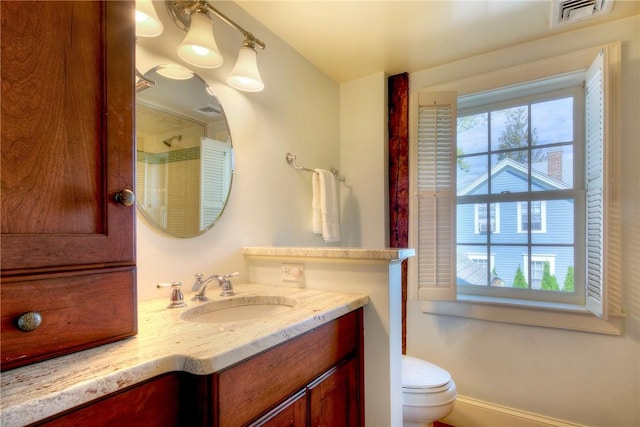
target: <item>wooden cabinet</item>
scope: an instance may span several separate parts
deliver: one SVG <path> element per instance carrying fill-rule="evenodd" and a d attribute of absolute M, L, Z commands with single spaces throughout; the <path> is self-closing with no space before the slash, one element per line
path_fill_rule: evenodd
<path fill-rule="evenodd" d="M 1 202 L 1 317 L 0 368 L 4 370 L 133 335 L 136 331 L 135 269 L 135 206 L 122 206 L 113 197 L 122 190 L 134 188 L 134 29 L 132 1 L 2 1 L 0 7 L 2 24 L 1 41 Z M 16 326 L 17 318 L 28 312 L 39 312 L 42 324 L 34 331 L 24 332 Z"/>
<path fill-rule="evenodd" d="M 358 385 L 357 364 L 355 359 L 350 359 L 331 369 L 307 387 L 309 398 L 309 417 L 311 426 L 358 426 L 360 415 L 358 411 L 358 395 L 359 389 Z"/>
<path fill-rule="evenodd" d="M 364 425 L 363 342 L 362 308 L 212 375 L 197 376 L 182 372 L 168 374 L 88 404 L 41 424 L 49 426 L 66 425 L 85 425 L 85 421 L 90 420 L 92 425 L 105 426 L 117 424 L 155 426 L 245 426 L 296 427 L 317 426 L 340 427 Z"/>
<path fill-rule="evenodd" d="M 180 398 L 182 375 L 174 372 L 159 377 L 121 392 L 111 395 L 107 398 L 96 401 L 87 406 L 78 408 L 66 414 L 47 421 L 36 423 L 40 426 L 52 427 L 87 426 L 129 426 L 162 427 L 191 425 L 183 422 Z"/>
<path fill-rule="evenodd" d="M 323 425 L 335 427 L 363 425 L 363 397 L 362 308 L 336 320 L 213 375 L 211 379 L 212 383 L 213 426 L 266 425 L 270 426 L 291 425 Z"/>

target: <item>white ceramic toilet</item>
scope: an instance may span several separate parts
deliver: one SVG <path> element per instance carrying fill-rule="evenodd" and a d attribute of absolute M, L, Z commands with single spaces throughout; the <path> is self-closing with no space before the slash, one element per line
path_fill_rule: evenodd
<path fill-rule="evenodd" d="M 450 374 L 445 370 L 431 363 L 414 357 L 402 355 L 403 411 L 403 427 L 429 426 L 434 421 L 442 419 L 452 411 L 457 394 L 455 384 Z"/>

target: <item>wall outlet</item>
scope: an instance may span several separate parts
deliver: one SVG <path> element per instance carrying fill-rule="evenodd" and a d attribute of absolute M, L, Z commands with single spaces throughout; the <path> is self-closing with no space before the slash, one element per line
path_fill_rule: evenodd
<path fill-rule="evenodd" d="M 301 283 L 304 281 L 304 264 L 295 264 L 283 263 L 281 267 L 281 280 L 284 281 L 294 282 Z"/>

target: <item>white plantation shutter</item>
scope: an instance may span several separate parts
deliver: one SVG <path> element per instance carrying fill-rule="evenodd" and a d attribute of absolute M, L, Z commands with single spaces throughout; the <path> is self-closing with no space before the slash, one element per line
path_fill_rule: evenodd
<path fill-rule="evenodd" d="M 456 108 L 457 96 L 455 92 L 419 93 L 417 148 L 417 202 L 418 210 L 416 247 L 417 251 L 417 275 L 419 290 L 419 298 L 423 300 L 456 300 L 456 257 L 455 244 L 456 186 L 455 181 L 456 143 Z"/>
<path fill-rule="evenodd" d="M 200 223 L 200 230 L 204 230 L 212 224 L 216 220 L 223 209 L 227 196 L 232 167 L 231 150 L 230 144 L 212 139 L 203 137 L 200 146 L 201 150 L 200 157 L 201 166 Z"/>
<path fill-rule="evenodd" d="M 613 86 L 618 84 L 620 48 L 619 44 L 603 48 L 587 72 L 585 87 L 585 141 L 586 175 L 585 179 L 586 195 L 586 307 L 597 316 L 606 320 L 609 313 L 619 313 L 621 309 L 621 273 L 619 264 L 621 243 L 620 220 L 619 181 L 618 141 L 617 134 L 619 127 L 612 122 L 616 111 L 617 96 Z"/>

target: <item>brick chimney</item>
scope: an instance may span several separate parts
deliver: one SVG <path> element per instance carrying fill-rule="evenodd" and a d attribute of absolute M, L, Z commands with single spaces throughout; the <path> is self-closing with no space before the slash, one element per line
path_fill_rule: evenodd
<path fill-rule="evenodd" d="M 563 154 L 561 150 L 550 152 L 547 153 L 547 175 L 562 182 L 563 173 L 562 166 L 562 160 Z"/>

